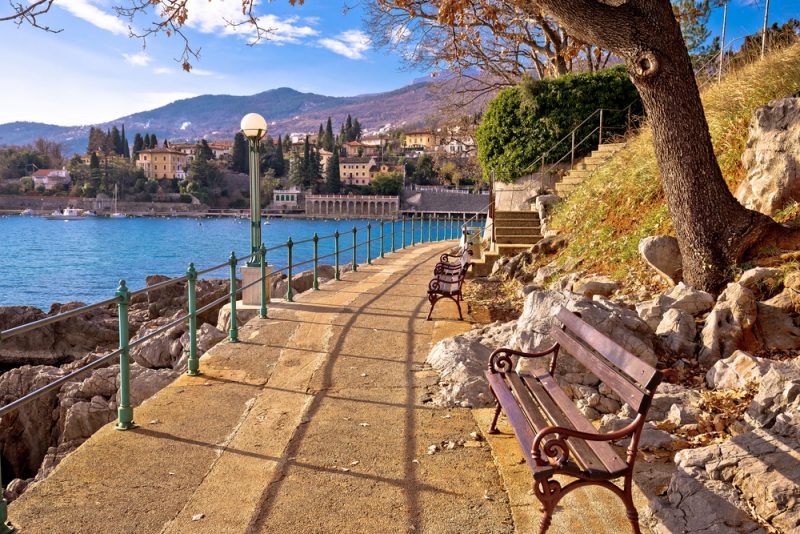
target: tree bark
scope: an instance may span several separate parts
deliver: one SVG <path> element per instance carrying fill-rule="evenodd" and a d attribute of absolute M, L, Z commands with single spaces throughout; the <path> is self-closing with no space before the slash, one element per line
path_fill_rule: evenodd
<path fill-rule="evenodd" d="M 532 9 L 537 4 L 556 19 L 572 35 L 612 51 L 625 60 L 630 75 L 641 96 L 653 133 L 655 152 L 661 174 L 663 187 L 682 256 L 684 281 L 698 288 L 718 294 L 729 278 L 729 267 L 756 246 L 766 242 L 786 244 L 797 241 L 797 231 L 778 224 L 765 215 L 747 209 L 737 202 L 724 181 L 716 158 L 687 49 L 669 0 L 537 0 L 528 2 Z"/>

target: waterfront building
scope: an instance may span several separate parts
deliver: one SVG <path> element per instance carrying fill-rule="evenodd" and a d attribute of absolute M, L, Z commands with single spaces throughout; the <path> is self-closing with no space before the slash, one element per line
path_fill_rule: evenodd
<path fill-rule="evenodd" d="M 329 217 L 333 216 L 354 217 L 372 216 L 386 218 L 394 218 L 400 210 L 400 201 L 398 196 L 348 195 L 306 195 L 304 201 L 306 215 Z"/>
<path fill-rule="evenodd" d="M 32 176 L 34 187 L 43 186 L 47 191 L 62 190 L 71 183 L 71 177 L 69 172 L 64 168 L 60 169 L 41 169 L 34 172 Z"/>
<path fill-rule="evenodd" d="M 185 178 L 185 174 L 187 167 L 187 156 L 184 152 L 168 148 L 153 148 L 139 152 L 139 156 L 136 162 L 136 166 L 142 169 L 148 179 L 180 179 Z"/>
<path fill-rule="evenodd" d="M 372 157 L 344 157 L 340 159 L 340 178 L 342 182 L 351 185 L 369 185 L 372 177 L 370 171 L 376 164 L 376 158 Z"/>
<path fill-rule="evenodd" d="M 301 191 L 295 187 L 288 189 L 277 189 L 273 191 L 272 208 L 276 210 L 285 211 L 295 211 L 299 209 L 302 195 Z"/>

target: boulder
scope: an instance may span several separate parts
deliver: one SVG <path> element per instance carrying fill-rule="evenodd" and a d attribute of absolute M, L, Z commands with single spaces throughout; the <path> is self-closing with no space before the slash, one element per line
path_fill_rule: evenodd
<path fill-rule="evenodd" d="M 188 324 L 181 323 L 155 336 L 132 348 L 130 352 L 131 360 L 142 366 L 154 369 L 163 368 L 172 368 L 178 360 L 173 355 L 172 345 L 174 341 L 180 339 L 188 327 Z M 151 322 L 137 333 L 138 338 L 145 336 L 178 317 L 170 318 L 161 318 Z M 181 310 L 178 314 L 184 314 Z"/>
<path fill-rule="evenodd" d="M 714 297 L 708 293 L 695 289 L 680 282 L 668 292 L 648 301 L 641 302 L 636 305 L 637 314 L 655 331 L 667 310 L 674 308 L 685 312 L 693 316 L 697 316 L 711 309 L 714 305 Z"/>
<path fill-rule="evenodd" d="M 545 265 L 545 266 L 538 268 L 534 277 L 533 283 L 540 286 L 545 284 L 547 280 L 559 272 L 559 268 L 554 265 Z"/>
<path fill-rule="evenodd" d="M 701 398 L 700 393 L 696 390 L 688 389 L 683 386 L 676 384 L 663 383 L 658 386 L 657 392 L 654 396 L 647 417 L 648 421 L 662 421 L 668 418 L 671 408 L 676 404 L 685 406 L 697 404 Z M 635 414 L 628 414 L 632 416 Z"/>
<path fill-rule="evenodd" d="M 790 314 L 779 307 L 771 305 L 765 302 L 758 302 L 757 307 L 757 317 L 755 327 L 755 336 L 766 349 L 782 351 L 800 349 L 800 327 L 797 322 Z"/>
<path fill-rule="evenodd" d="M 737 350 L 730 356 L 716 362 L 706 373 L 706 382 L 709 388 L 716 389 L 744 388 L 750 383 L 759 380 L 769 369 L 772 364 L 771 360 L 755 357 L 745 351 Z"/>
<path fill-rule="evenodd" d="M 737 189 L 735 197 L 746 207 L 772 216 L 792 202 L 800 201 L 800 97 L 789 97 L 775 100 L 756 110 L 751 121 L 747 146 L 742 155 L 742 161 L 746 176 Z"/>
<path fill-rule="evenodd" d="M 656 329 L 656 333 L 667 348 L 675 354 L 687 356 L 693 356 L 697 346 L 694 341 L 696 334 L 695 318 L 690 314 L 678 308 L 671 308 L 664 315 L 661 321 Z"/>
<path fill-rule="evenodd" d="M 752 291 L 737 283 L 730 283 L 719 297 L 716 304 L 706 319 L 705 323 L 700 335 L 701 346 L 698 358 L 700 364 L 710 366 L 720 359 L 728 357 L 739 348 L 754 349 L 759 347 L 752 331 L 756 321 L 757 313 L 757 302 Z"/>
<path fill-rule="evenodd" d="M 580 295 L 590 298 L 597 294 L 605 297 L 609 297 L 620 288 L 619 284 L 609 278 L 601 276 L 591 276 L 582 278 L 573 284 L 572 291 Z"/>
<path fill-rule="evenodd" d="M 564 235 L 558 234 L 556 235 L 547 236 L 540 240 L 529 249 L 534 254 L 550 255 L 555 253 L 567 246 L 568 242 L 567 238 Z"/>
<path fill-rule="evenodd" d="M 460 335 L 442 340 L 433 347 L 425 361 L 440 373 L 439 387 L 433 398 L 434 404 L 441 406 L 463 406 L 467 405 L 471 407 L 492 406 L 494 401 L 484 374 L 491 350 L 477 341 L 475 335 Z"/>
<path fill-rule="evenodd" d="M 788 412 L 791 414 L 796 412 L 800 403 L 800 357 L 794 360 L 786 362 L 773 362 L 760 379 L 758 390 L 745 414 L 747 422 L 756 427 L 771 427 L 780 415 Z"/>
<path fill-rule="evenodd" d="M 217 330 L 226 333 L 230 331 L 230 320 L 231 312 L 230 305 L 228 304 L 219 309 L 216 326 Z M 253 308 L 241 309 L 237 308 L 236 315 L 237 327 L 241 327 L 250 320 L 258 316 L 259 310 L 254 307 Z"/>
<path fill-rule="evenodd" d="M 53 326 L 49 325 L 35 330 L 6 339 L 0 345 L 0 363 L 10 365 L 41 364 L 53 365 L 61 362 L 64 358 L 54 351 L 55 335 Z M 46 318 L 46 314 L 38 308 L 27 306 L 0 306 L 0 331 L 4 330 Z"/>
<path fill-rule="evenodd" d="M 651 267 L 667 282 L 671 285 L 675 285 L 681 281 L 682 275 L 682 259 L 678 244 L 677 239 L 671 236 L 663 235 L 643 238 L 639 243 L 638 248 L 640 254 L 647 264 Z"/>
<path fill-rule="evenodd" d="M 227 334 L 210 324 L 204 323 L 198 330 L 197 341 L 198 355 L 201 355 L 205 353 L 217 344 L 226 339 Z"/>
<path fill-rule="evenodd" d="M 335 278 L 335 267 L 331 265 L 325 264 L 319 264 L 317 269 L 318 279 L 324 278 L 330 280 Z"/>
<path fill-rule="evenodd" d="M 796 314 L 800 313 L 800 271 L 794 271 L 786 275 L 783 281 L 784 288 L 782 292 L 763 303 L 780 309 L 786 312 Z"/>
<path fill-rule="evenodd" d="M 744 271 L 737 282 L 754 292 L 759 299 L 769 296 L 767 291 L 771 288 L 779 288 L 784 273 L 779 269 L 762 267 L 757 267 Z"/>

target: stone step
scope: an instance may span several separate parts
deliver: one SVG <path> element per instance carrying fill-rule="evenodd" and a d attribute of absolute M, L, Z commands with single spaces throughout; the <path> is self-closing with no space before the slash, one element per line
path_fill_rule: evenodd
<path fill-rule="evenodd" d="M 529 247 L 540 240 L 542 236 L 539 234 L 528 234 L 530 235 L 508 236 L 496 236 L 494 241 L 498 244 L 528 244 L 525 246 Z"/>
<path fill-rule="evenodd" d="M 497 226 L 495 229 L 495 235 L 514 235 L 525 234 L 538 233 L 540 229 L 540 225 L 531 225 L 529 226 L 516 226 L 512 227 L 502 226 Z"/>
<path fill-rule="evenodd" d="M 495 221 L 503 220 L 516 219 L 538 219 L 538 212 L 533 210 L 525 211 L 501 211 L 497 210 L 494 214 Z"/>
<path fill-rule="evenodd" d="M 502 256 L 513 256 L 521 252 L 527 251 L 529 249 L 538 241 L 538 239 L 528 244 L 496 244 L 496 252 Z"/>

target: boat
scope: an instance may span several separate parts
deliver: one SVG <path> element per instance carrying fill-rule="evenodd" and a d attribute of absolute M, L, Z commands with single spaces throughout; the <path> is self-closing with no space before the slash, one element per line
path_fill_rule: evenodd
<path fill-rule="evenodd" d="M 78 209 L 68 207 L 62 210 L 57 210 L 53 212 L 49 215 L 46 215 L 45 218 L 51 220 L 82 220 L 86 218 L 86 217 L 82 215 Z"/>
<path fill-rule="evenodd" d="M 114 206 L 113 204 L 114 211 L 110 214 L 110 218 L 126 218 L 127 215 L 118 211 L 118 187 L 115 183 L 114 196 Z"/>
<path fill-rule="evenodd" d="M 84 216 L 89 217 L 96 217 L 97 215 L 97 213 L 93 210 L 85 210 L 83 213 Z"/>
<path fill-rule="evenodd" d="M 30 208 L 26 208 L 19 214 L 22 216 L 31 216 L 35 215 L 34 211 Z"/>

